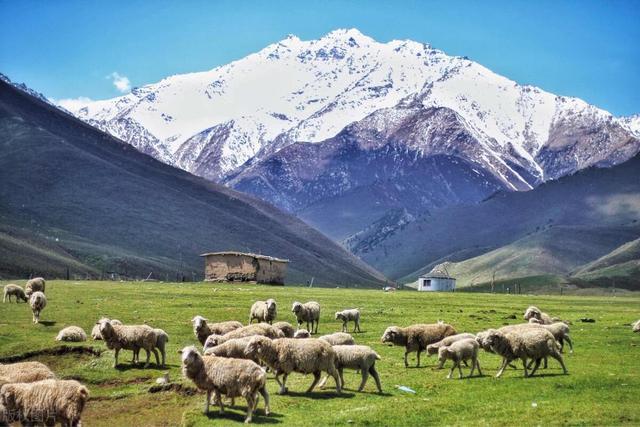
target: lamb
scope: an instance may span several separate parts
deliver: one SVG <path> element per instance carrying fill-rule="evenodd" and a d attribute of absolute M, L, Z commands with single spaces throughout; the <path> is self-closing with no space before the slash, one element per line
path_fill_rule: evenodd
<path fill-rule="evenodd" d="M 3 303 L 7 301 L 7 297 L 10 303 L 11 301 L 11 297 L 14 296 L 17 304 L 21 300 L 28 303 L 28 299 L 23 288 L 17 285 L 13 284 L 8 284 L 4 286 Z"/>
<path fill-rule="evenodd" d="M 253 304 L 251 308 L 249 319 L 249 323 L 250 325 L 255 318 L 259 322 L 263 322 L 267 323 L 272 324 L 275 319 L 277 315 L 277 307 L 275 299 L 269 299 L 265 301 L 258 301 Z"/>
<path fill-rule="evenodd" d="M 45 365 L 39 362 L 17 362 L 19 363 L 5 364 L 0 364 L 0 385 L 7 383 L 28 383 L 48 379 L 52 379 L 56 378 L 55 374 Z"/>
<path fill-rule="evenodd" d="M 217 346 L 206 348 L 204 352 L 205 355 L 211 355 L 221 357 L 244 359 L 249 359 L 259 364 L 259 359 L 255 357 L 246 356 L 245 351 L 249 342 L 254 336 L 248 336 L 246 337 L 231 339 Z"/>
<path fill-rule="evenodd" d="M 33 292 L 39 291 L 43 293 L 45 292 L 45 282 L 44 278 L 40 277 L 35 278 L 31 279 L 26 283 L 25 288 L 25 293 L 27 297 L 30 297 Z"/>
<path fill-rule="evenodd" d="M 556 340 L 560 345 L 561 352 L 563 349 L 565 340 L 569 345 L 570 349 L 570 353 L 573 353 L 573 348 L 571 339 L 569 335 L 570 329 L 568 325 L 563 322 L 555 322 L 551 324 L 541 324 L 537 318 L 531 318 L 528 322 L 532 325 L 537 325 L 546 329 L 553 334 Z"/>
<path fill-rule="evenodd" d="M 336 353 L 327 342 L 317 339 L 307 339 L 301 340 L 293 338 L 282 338 L 273 340 L 260 336 L 255 336 L 250 341 L 245 352 L 248 356 L 257 357 L 274 372 L 276 380 L 280 387 L 279 394 L 287 393 L 286 382 L 288 375 L 292 372 L 297 372 L 305 374 L 312 373 L 315 378 L 306 393 L 311 392 L 319 381 L 321 376 L 321 372 L 325 371 L 335 379 L 337 392 L 341 393 L 341 381 L 335 365 Z M 282 383 L 278 378 L 283 375 Z"/>
<path fill-rule="evenodd" d="M 306 329 L 313 333 L 317 334 L 318 330 L 319 321 L 320 315 L 320 304 L 314 301 L 310 301 L 303 304 L 297 301 L 293 303 L 291 311 L 295 314 L 297 321 L 298 327 L 299 329 L 303 322 L 306 322 Z M 309 324 L 311 324 L 311 329 L 309 328 Z M 314 330 L 314 323 L 315 325 L 315 333 Z"/>
<path fill-rule="evenodd" d="M 542 312 L 535 306 L 531 306 L 526 309 L 524 316 L 524 320 L 528 321 L 532 318 L 536 318 L 543 324 L 550 324 L 554 322 L 554 319 L 546 313 Z"/>
<path fill-rule="evenodd" d="M 635 322 L 632 327 L 633 332 L 640 332 L 640 320 L 639 320 Z"/>
<path fill-rule="evenodd" d="M 85 332 L 81 327 L 75 326 L 69 326 L 59 331 L 59 332 L 55 339 L 57 341 L 82 342 L 87 340 L 87 336 Z"/>
<path fill-rule="evenodd" d="M 277 338 L 283 338 L 284 336 L 282 331 L 266 323 L 259 323 L 241 327 L 223 335 L 211 334 L 206 340 L 204 346 L 205 350 L 211 347 L 214 347 L 223 343 L 231 339 L 257 335 L 265 336 L 272 339 Z"/>
<path fill-rule="evenodd" d="M 160 351 L 162 361 L 160 367 L 165 368 L 166 352 L 166 345 L 169 341 L 169 336 L 164 330 L 156 328 L 152 330 L 156 337 L 156 343 L 155 348 Z M 136 348 L 134 351 L 132 363 L 139 362 L 139 354 L 140 348 Z"/>
<path fill-rule="evenodd" d="M 442 347 L 448 346 L 457 341 L 470 338 L 476 339 L 476 335 L 469 333 L 462 333 L 460 334 L 452 335 L 445 338 L 435 343 L 431 344 L 426 347 L 426 351 L 428 355 L 438 354 L 439 349 Z M 438 365 L 437 369 L 442 369 L 444 365 L 444 361 Z M 464 361 L 464 362 L 466 366 L 466 361 Z"/>
<path fill-rule="evenodd" d="M 122 325 L 123 323 L 117 319 L 110 319 L 106 318 L 102 317 L 104 318 L 99 319 L 97 323 L 93 326 L 91 333 L 92 339 L 95 340 L 102 340 L 102 336 L 101 336 L 99 328 L 100 328 L 99 323 L 103 320 L 110 320 L 112 325 Z"/>
<path fill-rule="evenodd" d="M 443 366 L 446 360 L 452 360 L 454 363 L 447 377 L 449 379 L 450 379 L 456 366 L 459 370 L 459 378 L 462 378 L 461 362 L 466 362 L 471 360 L 472 365 L 469 377 L 473 375 L 475 368 L 477 367 L 479 375 L 482 376 L 480 365 L 478 359 L 478 355 L 479 345 L 475 338 L 464 338 L 454 342 L 447 346 L 441 346 L 438 350 L 438 358 L 441 366 Z"/>
<path fill-rule="evenodd" d="M 342 328 L 342 332 L 347 332 L 347 324 L 350 320 L 354 322 L 354 329 L 353 331 L 355 334 L 356 330 L 361 333 L 360 326 L 360 312 L 357 308 L 355 309 L 349 309 L 341 311 L 335 313 L 335 319 L 343 321 Z"/>
<path fill-rule="evenodd" d="M 287 322 L 283 321 L 279 322 L 273 323 L 273 326 L 278 329 L 279 329 L 283 332 L 284 336 L 285 337 L 290 338 L 294 337 L 295 331 L 295 330 L 291 324 Z"/>
<path fill-rule="evenodd" d="M 224 412 L 224 405 L 220 394 L 233 398 L 243 396 L 247 402 L 247 415 L 245 419 L 245 423 L 251 422 L 253 413 L 257 406 L 259 392 L 265 400 L 265 414 L 269 415 L 270 411 L 269 402 L 269 397 L 266 387 L 266 372 L 251 360 L 235 359 L 212 356 L 201 356 L 194 346 L 184 347 L 181 353 L 183 375 L 194 382 L 199 389 L 206 391 L 207 395 L 204 410 L 205 415 L 208 414 L 212 392 L 220 408 L 220 413 Z"/>
<path fill-rule="evenodd" d="M 39 323 L 40 319 L 40 314 L 42 310 L 46 307 L 47 301 L 45 294 L 39 291 L 37 291 L 32 293 L 29 301 L 30 305 L 33 315 L 33 323 Z"/>
<path fill-rule="evenodd" d="M 380 378 L 375 368 L 375 362 L 381 358 L 371 347 L 362 345 L 336 345 L 332 347 L 336 354 L 336 358 L 335 365 L 337 370 L 343 387 L 344 383 L 343 371 L 345 368 L 350 369 L 360 370 L 362 375 L 362 381 L 357 391 L 362 392 L 370 373 L 374 379 L 379 393 L 382 393 Z M 323 388 L 329 376 L 325 376 L 319 387 Z"/>
<path fill-rule="evenodd" d="M 237 321 L 227 321 L 216 323 L 208 323 L 208 319 L 198 315 L 192 319 L 194 333 L 196 337 L 203 346 L 208 336 L 213 335 L 211 334 L 223 335 L 234 330 L 242 327 L 243 325 Z"/>
<path fill-rule="evenodd" d="M 327 342 L 332 346 L 341 345 L 354 345 L 355 343 L 354 339 L 350 334 L 342 332 L 335 333 L 321 336 L 318 338 Z"/>
<path fill-rule="evenodd" d="M 294 338 L 299 339 L 311 338 L 309 337 L 311 336 L 309 332 L 309 331 L 303 328 L 304 329 L 298 329 L 294 334 Z"/>
<path fill-rule="evenodd" d="M 504 332 L 497 330 L 492 330 L 487 334 L 486 339 L 487 344 L 491 347 L 492 351 L 504 357 L 502 365 L 496 376 L 500 377 L 508 363 L 516 359 L 521 359 L 524 366 L 524 374 L 526 378 L 534 375 L 540 364 L 542 358 L 550 356 L 557 360 L 562 367 L 565 374 L 569 373 L 567 372 L 562 356 L 559 351 L 559 347 L 553 335 L 545 329 L 541 328 L 524 328 L 510 332 Z M 532 359 L 536 361 L 535 367 L 529 375 L 526 359 Z"/>
<path fill-rule="evenodd" d="M 22 425 L 38 424 L 43 422 L 47 425 L 53 425 L 58 421 L 64 426 L 81 426 L 81 415 L 89 396 L 89 390 L 76 380 L 69 380 L 48 379 L 30 383 L 13 383 L 3 385 L 0 389 L 0 404 L 4 406 L 7 414 L 18 414 Z"/>
<path fill-rule="evenodd" d="M 152 328 L 146 325 L 113 325 L 110 320 L 106 319 L 99 322 L 100 328 L 100 333 L 108 349 L 115 350 L 114 369 L 118 364 L 118 354 L 121 349 L 131 350 L 134 351 L 134 360 L 137 351 L 141 348 L 146 351 L 146 359 L 145 368 L 149 366 L 150 356 L 151 350 L 154 354 L 158 365 L 160 364 L 159 357 L 156 349 L 157 337 Z"/>
<path fill-rule="evenodd" d="M 434 324 L 416 324 L 404 328 L 396 326 L 391 326 L 386 329 L 381 339 L 382 343 L 389 343 L 389 345 L 405 346 L 404 363 L 405 367 L 409 367 L 407 359 L 409 353 L 417 351 L 417 367 L 420 366 L 420 353 L 425 350 L 428 345 L 438 342 L 448 336 L 455 335 L 456 331 L 451 325 L 441 322 Z"/>

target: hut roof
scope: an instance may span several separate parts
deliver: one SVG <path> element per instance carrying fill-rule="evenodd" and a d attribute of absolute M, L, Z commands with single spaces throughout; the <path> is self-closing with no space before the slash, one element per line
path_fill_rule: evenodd
<path fill-rule="evenodd" d="M 222 252 L 216 252 L 206 253 L 199 255 L 202 257 L 213 255 L 220 255 L 225 256 L 229 255 L 234 256 L 247 256 L 252 257 L 257 259 L 261 259 L 270 261 L 288 263 L 290 260 L 281 259 L 274 257 L 258 254 L 250 253 L 246 253 L 234 251 L 224 251 Z"/>

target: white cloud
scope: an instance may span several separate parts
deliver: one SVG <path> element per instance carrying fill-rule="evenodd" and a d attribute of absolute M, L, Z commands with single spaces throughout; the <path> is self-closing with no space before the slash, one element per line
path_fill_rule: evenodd
<path fill-rule="evenodd" d="M 57 100 L 52 98 L 49 100 L 53 103 L 62 107 L 71 112 L 76 112 L 88 104 L 94 101 L 90 98 L 81 96 L 82 97 L 75 98 L 61 99 Z"/>
<path fill-rule="evenodd" d="M 117 72 L 114 72 L 109 75 L 106 78 L 112 81 L 113 84 L 118 91 L 122 93 L 126 93 L 130 91 L 131 87 L 130 81 L 127 76 L 121 75 Z"/>

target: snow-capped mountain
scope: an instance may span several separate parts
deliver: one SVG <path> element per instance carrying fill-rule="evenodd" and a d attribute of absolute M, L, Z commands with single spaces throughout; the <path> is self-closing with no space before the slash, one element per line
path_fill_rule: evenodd
<path fill-rule="evenodd" d="M 393 209 L 407 208 L 401 189 L 413 188 L 414 208 L 420 210 L 452 201 L 477 201 L 497 189 L 528 190 L 545 181 L 569 174 L 591 165 L 612 165 L 632 157 L 640 148 L 640 115 L 620 119 L 579 99 L 557 95 L 507 79 L 466 58 L 450 56 L 426 44 L 407 40 L 379 43 L 355 30 L 336 30 L 317 40 L 303 41 L 293 35 L 244 58 L 209 71 L 172 76 L 114 99 L 92 102 L 72 112 L 76 116 L 134 145 L 140 150 L 193 173 L 260 196 L 296 213 L 311 209 L 317 204 L 356 192 L 376 194 L 370 205 Z M 463 177 L 446 177 L 446 166 L 454 164 Z"/>

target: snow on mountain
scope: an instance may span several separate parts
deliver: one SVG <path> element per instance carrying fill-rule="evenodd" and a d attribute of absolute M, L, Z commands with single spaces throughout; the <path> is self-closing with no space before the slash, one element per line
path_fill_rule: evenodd
<path fill-rule="evenodd" d="M 532 86 L 520 85 L 466 58 L 450 56 L 428 45 L 407 40 L 379 43 L 354 29 L 334 31 L 317 40 L 303 41 L 292 35 L 238 61 L 203 72 L 171 76 L 157 83 L 134 89 L 130 94 L 113 99 L 93 102 L 72 112 L 80 118 L 129 142 L 144 152 L 196 174 L 218 181 L 242 172 L 245 163 L 254 164 L 294 142 L 321 142 L 335 136 L 350 123 L 361 121 L 377 111 L 388 109 L 375 126 L 383 130 L 393 118 L 393 108 L 408 102 L 420 102 L 424 108 L 446 108 L 454 112 L 478 145 L 478 155 L 471 160 L 492 173 L 510 189 L 529 189 L 543 181 L 555 178 L 593 164 L 616 163 L 633 152 L 633 148 L 621 146 L 625 131 L 638 137 L 639 119 L 617 118 L 578 99 L 554 95 Z M 606 137 L 589 139 L 590 146 L 574 147 L 574 139 L 589 134 L 589 129 L 607 133 Z M 456 147 L 451 145 L 449 154 L 456 154 Z M 562 153 L 562 160 L 555 159 L 555 153 Z M 607 157 L 618 152 L 613 160 Z"/>

